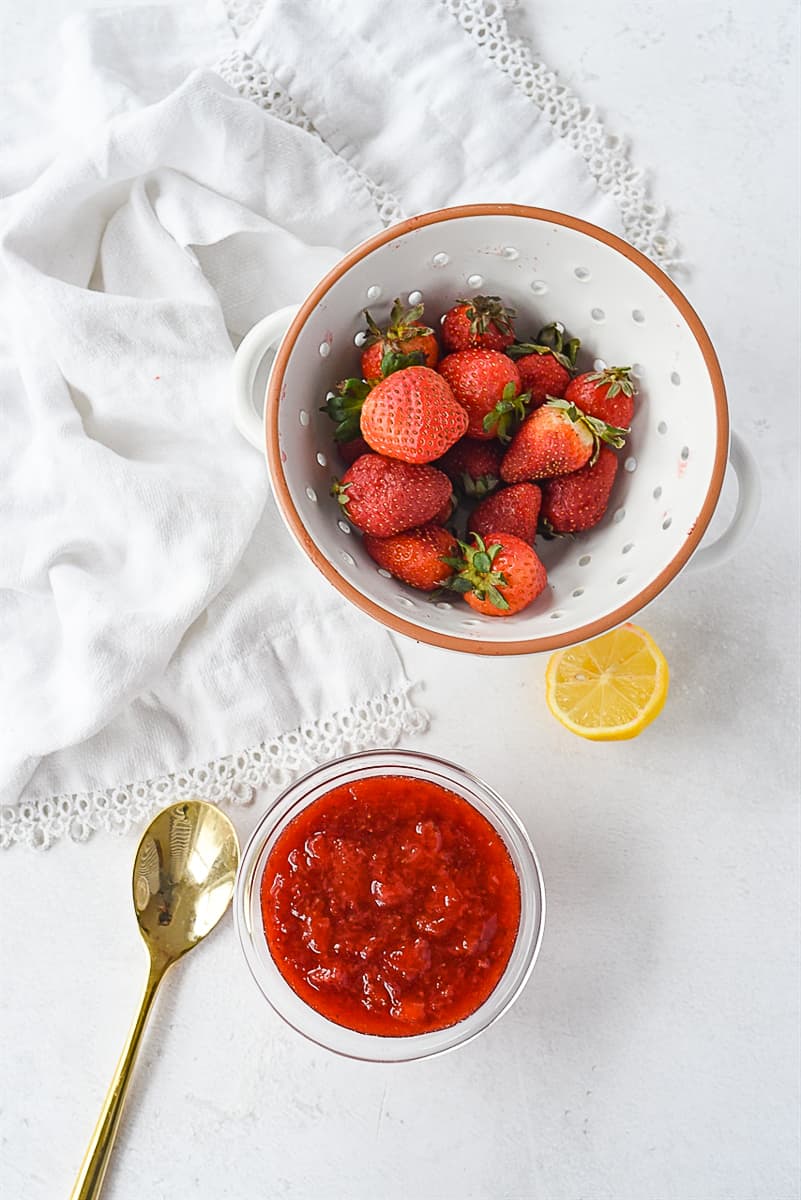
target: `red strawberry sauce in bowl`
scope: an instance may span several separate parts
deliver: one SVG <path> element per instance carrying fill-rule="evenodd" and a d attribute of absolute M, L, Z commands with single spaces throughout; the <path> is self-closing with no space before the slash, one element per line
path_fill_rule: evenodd
<path fill-rule="evenodd" d="M 365 752 L 322 765 L 290 786 L 260 822 L 243 854 L 234 904 L 237 928 L 249 968 L 269 1003 L 292 1027 L 326 1048 L 357 1058 L 376 1061 L 406 1061 L 440 1053 L 470 1040 L 497 1019 L 518 996 L 533 967 L 543 933 L 544 895 L 541 873 L 528 836 L 514 813 L 488 786 L 458 766 L 427 755 L 397 750 Z"/>

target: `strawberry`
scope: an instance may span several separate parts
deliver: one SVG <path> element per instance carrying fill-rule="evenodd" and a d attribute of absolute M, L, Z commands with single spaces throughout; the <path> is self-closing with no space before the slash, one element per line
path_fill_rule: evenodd
<path fill-rule="evenodd" d="M 611 367 L 601 371 L 582 374 L 571 381 L 564 394 L 564 398 L 581 408 L 585 413 L 609 424 L 628 430 L 633 417 L 635 388 L 630 367 Z"/>
<path fill-rule="evenodd" d="M 455 553 L 457 544 L 453 535 L 436 524 L 426 524 L 386 538 L 379 538 L 366 534 L 362 541 L 367 552 L 380 567 L 410 586 L 426 591 L 432 591 L 446 584 L 454 570 L 445 561 Z"/>
<path fill-rule="evenodd" d="M 358 458 L 365 454 L 370 452 L 370 448 L 361 436 L 356 436 L 352 440 L 338 443 L 337 447 L 340 457 L 346 466 L 350 466 Z"/>
<path fill-rule="evenodd" d="M 406 354 L 387 349 L 380 362 L 379 379 L 372 379 L 353 377 L 344 379 L 337 386 L 335 391 L 329 392 L 325 403 L 320 409 L 336 422 L 334 437 L 337 442 L 355 441 L 361 433 L 361 413 L 365 400 L 376 383 L 392 374 L 408 367 L 422 365 L 424 356 L 420 351 Z"/>
<path fill-rule="evenodd" d="M 549 396 L 560 398 L 564 395 L 571 378 L 580 344 L 579 338 L 565 340 L 564 326 L 554 323 L 541 329 L 535 341 L 530 343 L 520 343 L 510 346 L 505 353 L 516 360 L 523 388 L 531 395 L 531 408 L 539 407 Z"/>
<path fill-rule="evenodd" d="M 542 492 L 535 483 L 521 482 L 503 488 L 484 499 L 475 507 L 468 521 L 468 532 L 480 534 L 485 540 L 491 531 L 513 535 L 530 544 L 534 543 L 542 498 Z"/>
<path fill-rule="evenodd" d="M 627 431 L 606 424 L 587 415 L 564 399 L 550 399 L 527 418 L 516 434 L 501 464 L 501 476 L 507 482 L 512 483 L 567 474 L 578 470 L 588 462 L 596 459 L 601 440 L 618 447 L 622 445 Z"/>
<path fill-rule="evenodd" d="M 415 465 L 369 453 L 357 459 L 339 481 L 335 481 L 331 490 L 349 520 L 366 533 L 381 537 L 390 536 L 428 521 L 441 510 L 451 495 L 451 484 L 446 475 L 432 466 Z"/>
<path fill-rule="evenodd" d="M 544 481 L 542 491 L 541 519 L 546 529 L 558 534 L 565 534 L 586 530 L 597 524 L 605 513 L 618 467 L 618 458 L 609 447 L 602 446 L 596 461 L 571 474 Z"/>
<path fill-rule="evenodd" d="M 378 380 L 386 374 L 382 369 L 382 362 L 388 351 L 405 355 L 420 354 L 418 364 L 434 368 L 439 358 L 439 347 L 433 330 L 420 321 L 424 311 L 422 303 L 407 309 L 401 303 L 400 298 L 396 298 L 393 304 L 388 325 L 383 329 L 378 326 L 368 311 L 364 309 L 364 316 L 368 326 L 361 358 L 362 376 L 368 380 Z"/>
<path fill-rule="evenodd" d="M 495 350 L 469 349 L 452 353 L 442 360 L 438 369 L 451 387 L 457 401 L 467 411 L 469 420 L 467 431 L 468 436 L 481 440 L 488 440 L 497 437 L 502 441 L 509 441 L 513 429 L 525 415 L 527 396 L 521 394 L 520 377 L 517 367 L 503 354 Z"/>
<path fill-rule="evenodd" d="M 480 498 L 490 493 L 497 487 L 500 480 L 500 465 L 504 450 L 497 441 L 481 441 L 465 437 L 455 444 L 436 464 L 466 496 Z"/>
<path fill-rule="evenodd" d="M 473 532 L 470 543 L 458 542 L 460 554 L 445 559 L 455 572 L 447 587 L 462 594 L 469 605 L 477 611 L 490 616 L 508 616 L 520 611 L 542 592 L 548 582 L 544 566 L 530 545 L 514 535 L 492 531 L 485 539 Z"/>
<path fill-rule="evenodd" d="M 516 310 L 505 307 L 499 297 L 476 296 L 471 299 L 461 299 L 446 313 L 442 325 L 442 338 L 445 348 L 450 352 L 471 348 L 502 350 L 514 342 L 513 322 Z"/>
<path fill-rule="evenodd" d="M 361 413 L 361 432 L 368 444 L 377 452 L 412 463 L 429 463 L 439 457 L 465 433 L 468 422 L 467 412 L 457 403 L 450 387 L 441 375 L 427 367 L 414 366 L 399 370 L 375 385 L 364 401 Z"/>

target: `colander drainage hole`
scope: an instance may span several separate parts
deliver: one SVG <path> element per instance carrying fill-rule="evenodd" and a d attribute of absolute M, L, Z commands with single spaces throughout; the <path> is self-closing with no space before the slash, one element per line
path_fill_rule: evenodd
<path fill-rule="evenodd" d="M 468 619 L 461 622 L 462 627 L 469 628 L 473 628 L 479 625 L 479 621 L 475 619 Z"/>
<path fill-rule="evenodd" d="M 535 295 L 545 295 L 548 291 L 548 286 L 545 281 L 537 279 L 531 282 L 530 289 Z"/>
<path fill-rule="evenodd" d="M 634 543 L 629 542 L 625 544 L 622 548 L 621 553 L 625 555 L 631 552 L 634 547 Z"/>
<path fill-rule="evenodd" d="M 621 575 L 616 581 L 617 585 L 621 585 L 625 583 L 628 579 L 628 575 Z"/>
<path fill-rule="evenodd" d="M 434 267 L 441 268 L 447 266 L 450 262 L 450 256 L 444 252 L 437 252 L 432 257 L 431 262 Z"/>
<path fill-rule="evenodd" d="M 415 603 L 409 598 L 401 595 L 398 599 L 398 604 L 403 607 L 409 609 L 416 607 Z"/>
<path fill-rule="evenodd" d="M 442 611 L 449 611 L 452 609 L 452 605 L 450 603 L 443 601 L 436 603 L 435 607 Z"/>
<path fill-rule="evenodd" d="M 317 452 L 316 457 L 317 462 L 321 467 L 325 468 L 327 465 L 327 459 L 326 455 L 322 452 Z"/>
<path fill-rule="evenodd" d="M 418 290 L 413 290 L 408 295 L 408 302 L 411 307 L 419 304 L 423 301 L 423 294 Z"/>
<path fill-rule="evenodd" d="M 603 309 L 595 307 L 591 311 L 591 318 L 595 321 L 599 323 L 605 321 L 605 313 Z"/>
<path fill-rule="evenodd" d="M 605 360 L 598 358 L 594 360 L 593 366 L 594 370 L 599 372 L 606 370 L 607 364 Z"/>
<path fill-rule="evenodd" d="M 637 467 L 637 459 L 633 456 L 629 456 L 624 463 L 624 468 L 627 472 L 631 473 L 635 471 Z"/>
<path fill-rule="evenodd" d="M 316 503 L 317 501 L 317 495 L 315 491 L 311 486 L 307 486 L 305 489 L 306 496 L 311 502 Z"/>
<path fill-rule="evenodd" d="M 353 340 L 354 344 L 357 348 L 362 348 L 364 345 L 367 338 L 367 333 L 363 330 L 356 333 Z"/>
<path fill-rule="evenodd" d="M 574 275 L 579 281 L 586 282 L 591 278 L 591 272 L 585 267 L 579 266 L 574 269 Z"/>
<path fill-rule="evenodd" d="M 347 522 L 341 519 L 337 523 L 340 530 L 345 534 L 351 534 L 351 529 Z"/>
<path fill-rule="evenodd" d="M 472 288 L 478 288 L 482 286 L 484 281 L 483 277 L 479 274 L 473 274 L 467 277 L 467 285 Z"/>
<path fill-rule="evenodd" d="M 675 386 L 680 386 L 681 382 L 681 378 L 678 372 L 673 371 L 670 376 L 670 382 Z"/>
<path fill-rule="evenodd" d="M 690 453 L 689 447 L 685 445 L 681 448 L 680 456 L 683 461 L 688 461 Z"/>
<path fill-rule="evenodd" d="M 561 611 L 555 611 L 550 614 L 550 619 L 555 620 L 561 619 L 565 614 Z"/>
<path fill-rule="evenodd" d="M 321 358 L 326 358 L 330 355 L 331 347 L 330 343 L 326 341 L 319 344 L 319 354 Z"/>
<path fill-rule="evenodd" d="M 578 560 L 578 566 L 584 566 L 589 565 L 591 561 L 591 555 L 582 555 Z"/>
<path fill-rule="evenodd" d="M 652 495 L 655 500 L 657 500 L 661 497 L 662 493 L 662 486 L 657 486 L 653 491 Z"/>
<path fill-rule="evenodd" d="M 506 260 L 511 261 L 517 260 L 520 256 L 520 252 L 516 247 L 510 246 L 503 247 L 502 255 Z"/>
<path fill-rule="evenodd" d="M 369 302 L 374 302 L 380 298 L 382 294 L 382 290 L 380 286 L 376 285 L 370 285 L 366 291 L 366 297 Z"/>
<path fill-rule="evenodd" d="M 645 315 L 642 311 L 638 309 L 634 309 L 631 314 L 634 322 L 638 324 L 643 324 L 645 321 Z"/>
<path fill-rule="evenodd" d="M 343 561 L 348 565 L 352 567 L 356 565 L 355 560 L 349 553 L 343 552 L 341 556 Z"/>
<path fill-rule="evenodd" d="M 386 570 L 382 568 L 378 568 L 377 573 L 382 577 L 386 579 L 392 579 L 391 573 Z"/>
<path fill-rule="evenodd" d="M 299 410 L 299 422 L 301 426 L 306 427 L 310 424 L 310 417 L 309 413 L 305 410 Z"/>
<path fill-rule="evenodd" d="M 584 593 L 584 588 L 578 588 L 573 590 L 572 595 L 575 599 L 581 597 Z"/>
<path fill-rule="evenodd" d="M 662 523 L 662 529 L 665 530 L 669 529 L 672 524 L 672 517 L 666 517 Z"/>
<path fill-rule="evenodd" d="M 624 507 L 619 507 L 615 512 L 613 516 L 613 522 L 616 524 L 621 522 L 624 518 L 626 514 L 626 511 Z"/>

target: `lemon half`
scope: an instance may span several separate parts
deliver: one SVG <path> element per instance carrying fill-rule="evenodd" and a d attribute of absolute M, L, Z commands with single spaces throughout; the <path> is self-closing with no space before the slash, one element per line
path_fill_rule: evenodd
<path fill-rule="evenodd" d="M 668 695 L 669 671 L 666 659 L 653 639 L 645 630 L 630 622 L 599 637 L 553 654 L 546 669 L 546 701 L 552 713 L 567 729 L 585 738 L 602 741 L 627 739 L 637 736 L 660 712 Z"/>

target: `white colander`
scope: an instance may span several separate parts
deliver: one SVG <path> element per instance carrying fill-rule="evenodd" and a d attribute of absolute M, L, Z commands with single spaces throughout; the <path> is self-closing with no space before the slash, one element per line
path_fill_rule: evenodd
<path fill-rule="evenodd" d="M 275 496 L 286 523 L 304 551 L 337 589 L 377 620 L 418 640 L 473 653 L 505 654 L 548 650 L 590 638 L 631 616 L 666 586 L 694 553 L 718 502 L 730 449 L 730 436 L 724 384 L 714 350 L 695 312 L 673 283 L 649 260 L 620 239 L 592 225 L 555 212 L 509 205 L 481 205 L 442 210 L 416 217 L 379 234 L 346 256 L 319 284 L 299 309 L 284 309 L 265 318 L 244 339 L 235 357 L 234 414 L 241 433 L 266 452 Z M 583 343 L 578 365 L 632 365 L 639 391 L 634 420 L 605 519 L 587 534 L 536 543 L 548 573 L 548 589 L 523 613 L 506 618 L 481 617 L 458 599 L 431 601 L 379 571 L 329 493 L 332 476 L 342 473 L 328 417 L 319 411 L 330 389 L 343 377 L 358 373 L 359 337 L 366 305 L 380 323 L 397 295 L 413 304 L 422 298 L 429 322 L 460 297 L 479 293 L 497 295 L 517 310 L 517 337 L 529 339 L 545 324 L 558 319 Z M 745 446 L 733 436 L 730 450 L 739 488 L 737 511 L 725 534 L 695 557 L 710 566 L 728 556 L 751 527 L 759 502 L 758 476 Z M 266 393 L 264 416 L 256 414 Z"/>

